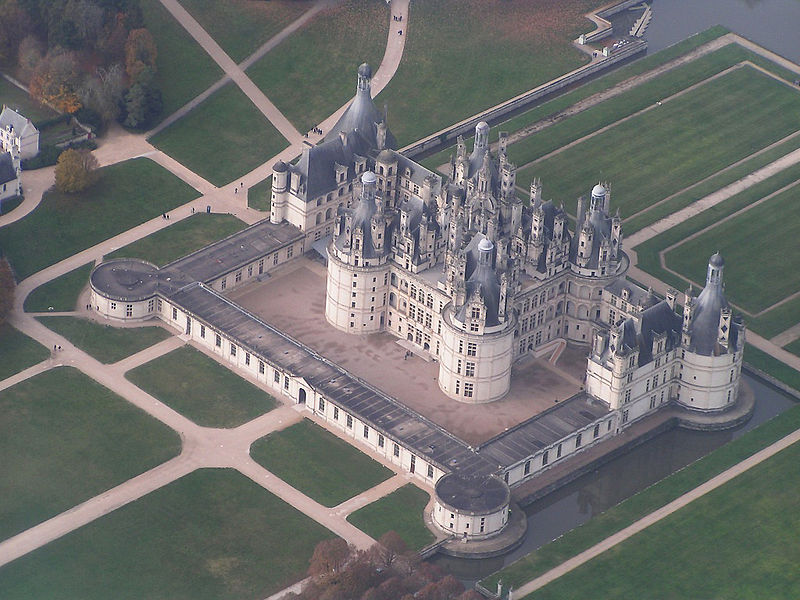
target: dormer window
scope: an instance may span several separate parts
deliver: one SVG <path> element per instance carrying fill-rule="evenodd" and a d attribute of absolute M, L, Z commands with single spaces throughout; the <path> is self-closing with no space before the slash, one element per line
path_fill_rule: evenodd
<path fill-rule="evenodd" d="M 480 308 L 476 307 L 472 307 L 471 312 L 471 317 L 474 319 L 479 319 L 480 317 Z"/>

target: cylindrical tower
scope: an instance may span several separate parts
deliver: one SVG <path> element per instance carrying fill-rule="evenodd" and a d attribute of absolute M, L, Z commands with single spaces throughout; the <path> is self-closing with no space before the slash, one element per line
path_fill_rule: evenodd
<path fill-rule="evenodd" d="M 500 533 L 508 522 L 510 499 L 510 490 L 506 483 L 493 476 L 466 477 L 453 473 L 440 477 L 435 487 L 435 499 L 432 516 L 435 524 L 449 534 L 458 536 L 466 540 L 487 538 Z"/>
<path fill-rule="evenodd" d="M 287 199 L 286 195 L 288 192 L 288 167 L 284 161 L 280 160 L 274 164 L 273 169 L 271 196 L 271 200 L 270 221 L 276 225 L 286 218 Z"/>

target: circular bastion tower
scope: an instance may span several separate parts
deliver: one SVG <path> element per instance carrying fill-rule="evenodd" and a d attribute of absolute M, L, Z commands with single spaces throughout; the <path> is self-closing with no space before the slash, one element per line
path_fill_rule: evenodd
<path fill-rule="evenodd" d="M 384 325 L 389 275 L 389 262 L 390 244 L 387 238 L 388 216 L 384 212 L 383 198 L 377 194 L 377 178 L 374 172 L 368 171 L 361 176 L 362 190 L 356 208 L 342 208 L 337 216 L 333 238 L 328 248 L 328 272 L 325 316 L 329 323 L 337 329 L 350 333 L 372 333 L 382 330 Z"/>
<path fill-rule="evenodd" d="M 495 245 L 484 236 L 477 245 L 478 254 L 477 263 L 464 284 L 457 285 L 452 301 L 445 307 L 443 313 L 442 344 L 438 382 L 441 390 L 451 398 L 467 403 L 485 403 L 500 399 L 509 391 L 513 350 L 513 339 L 516 320 L 514 311 L 509 309 L 507 301 L 507 281 L 505 275 L 499 276 L 494 265 Z"/>
<path fill-rule="evenodd" d="M 464 477 L 453 472 L 440 478 L 436 484 L 432 514 L 432 520 L 435 525 L 449 534 L 457 536 L 465 541 L 482 539 L 497 535 L 505 528 L 509 520 L 510 492 L 508 485 L 498 478 L 491 476 Z"/>

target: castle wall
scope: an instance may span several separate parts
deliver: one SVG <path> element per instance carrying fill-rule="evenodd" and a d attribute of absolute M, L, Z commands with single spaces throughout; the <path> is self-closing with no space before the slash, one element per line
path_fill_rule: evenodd
<path fill-rule="evenodd" d="M 685 350 L 682 361 L 683 367 L 681 374 L 678 398 L 678 403 L 692 409 L 707 411 L 721 410 L 736 400 L 740 378 L 743 352 L 739 352 L 714 356 L 704 356 Z"/>
<path fill-rule="evenodd" d="M 374 267 L 356 267 L 340 260 L 333 249 L 329 248 L 327 286 L 325 315 L 329 323 L 337 329 L 350 333 L 364 334 L 377 332 L 384 329 L 388 299 L 389 265 L 385 264 Z"/>
<path fill-rule="evenodd" d="M 501 509 L 496 511 L 476 514 L 461 512 L 445 505 L 437 497 L 435 501 L 431 516 L 435 525 L 448 534 L 469 539 L 483 539 L 495 535 L 504 528 L 508 520 L 509 507 L 505 506 Z"/>

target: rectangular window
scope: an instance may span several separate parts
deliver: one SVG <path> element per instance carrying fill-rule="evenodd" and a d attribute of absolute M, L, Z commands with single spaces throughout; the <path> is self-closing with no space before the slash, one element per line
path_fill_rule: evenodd
<path fill-rule="evenodd" d="M 463 341 L 461 340 L 459 340 L 458 345 L 458 352 L 459 354 L 463 354 Z"/>
<path fill-rule="evenodd" d="M 264 260 L 263 258 L 259 260 L 258 265 L 258 272 L 259 274 L 263 274 L 264 270 Z"/>
<path fill-rule="evenodd" d="M 284 376 L 284 389 L 288 390 L 290 381 L 288 376 Z"/>
<path fill-rule="evenodd" d="M 163 307 L 162 301 L 160 298 L 156 300 L 156 307 L 158 312 L 161 312 Z"/>
<path fill-rule="evenodd" d="M 275 370 L 274 375 L 274 382 L 276 383 L 280 383 L 281 378 L 280 377 L 280 372 L 277 370 Z"/>
<path fill-rule="evenodd" d="M 204 339 L 205 337 L 206 330 L 205 325 L 200 324 L 200 337 Z"/>
<path fill-rule="evenodd" d="M 293 246 L 291 246 L 287 248 L 287 259 L 291 258 L 293 255 Z"/>
<path fill-rule="evenodd" d="M 248 268 L 248 277 L 252 277 L 253 273 L 253 265 L 249 265 Z"/>
<path fill-rule="evenodd" d="M 651 409 L 655 408 L 657 402 L 657 398 L 654 394 L 650 399 L 650 403 L 649 408 Z"/>
<path fill-rule="evenodd" d="M 178 316 L 177 311 L 177 309 L 173 307 L 172 312 L 172 318 L 173 320 L 177 320 Z M 112 305 L 112 309 L 115 308 L 115 304 L 113 302 Z"/>
<path fill-rule="evenodd" d="M 221 281 L 221 286 L 220 284 L 221 290 L 225 291 L 227 283 L 226 278 L 223 278 Z"/>
<path fill-rule="evenodd" d="M 236 355 L 237 349 L 236 345 L 232 344 L 230 346 L 230 355 L 235 357 Z"/>
<path fill-rule="evenodd" d="M 132 315 L 133 309 L 133 305 L 131 304 L 127 304 L 126 307 L 126 317 L 131 317 Z"/>
<path fill-rule="evenodd" d="M 400 455 L 400 448 L 398 444 L 396 442 L 393 447 L 393 454 L 395 457 L 399 457 Z"/>
<path fill-rule="evenodd" d="M 629 412 L 628 410 L 624 410 L 622 414 L 622 422 L 625 423 L 628 421 L 629 417 Z"/>
<path fill-rule="evenodd" d="M 548 464 L 549 460 L 549 451 L 545 451 L 542 455 L 542 465 L 544 466 Z"/>
<path fill-rule="evenodd" d="M 467 344 L 467 355 L 473 357 L 477 355 L 477 344 L 471 342 Z"/>
<path fill-rule="evenodd" d="M 467 361 L 465 367 L 465 375 L 468 376 L 474 376 L 475 374 L 475 364 L 476 363 Z"/>
<path fill-rule="evenodd" d="M 318 403 L 318 408 L 320 412 L 324 412 L 325 410 L 325 399 L 320 397 Z"/>
<path fill-rule="evenodd" d="M 599 433 L 600 425 L 598 424 L 596 424 L 593 431 L 593 437 L 595 438 L 599 437 Z"/>
<path fill-rule="evenodd" d="M 277 252 L 273 255 L 273 265 L 277 265 L 279 260 L 279 256 Z"/>
<path fill-rule="evenodd" d="M 221 347 L 221 345 L 222 339 L 220 334 L 215 334 L 215 346 L 217 347 Z"/>
<path fill-rule="evenodd" d="M 479 324 L 476 322 L 472 322 L 474 323 L 470 323 L 470 332 L 478 332 L 479 330 Z"/>
<path fill-rule="evenodd" d="M 427 476 L 428 478 L 432 478 L 434 475 L 434 470 L 432 465 L 428 465 L 427 468 Z"/>
<path fill-rule="evenodd" d="M 456 380 L 455 385 L 455 393 L 456 395 L 460 394 L 460 380 Z"/>
<path fill-rule="evenodd" d="M 575 444 L 576 448 L 580 447 L 582 443 L 582 433 L 578 433 L 576 436 L 576 440 Z"/>
<path fill-rule="evenodd" d="M 473 395 L 474 384 L 469 382 L 465 382 L 464 385 L 464 396 L 467 397 L 472 397 Z"/>
<path fill-rule="evenodd" d="M 524 463 L 524 475 L 528 475 L 530 472 L 530 460 L 529 460 Z"/>
<path fill-rule="evenodd" d="M 560 458 L 562 455 L 562 444 L 559 444 L 557 447 L 557 458 Z"/>
<path fill-rule="evenodd" d="M 383 448 L 385 444 L 385 440 L 383 435 L 379 434 L 378 439 L 378 447 Z"/>
<path fill-rule="evenodd" d="M 368 439 L 369 437 L 369 427 L 366 425 L 364 425 L 363 430 L 363 437 Z"/>
<path fill-rule="evenodd" d="M 246 353 L 245 356 L 245 365 L 248 366 L 250 365 L 251 356 L 250 353 Z"/>
<path fill-rule="evenodd" d="M 242 271 L 238 271 L 235 275 L 235 282 L 237 283 L 241 281 L 242 277 Z"/>
<path fill-rule="evenodd" d="M 265 372 L 265 366 L 264 362 L 259 360 L 258 371 L 259 369 L 259 374 L 264 374 Z"/>
<path fill-rule="evenodd" d="M 415 473 L 416 456 L 415 455 L 411 455 L 410 464 L 410 473 Z"/>
<path fill-rule="evenodd" d="M 349 415 L 346 415 L 346 424 L 347 428 L 352 428 L 353 424 L 353 420 L 351 415 L 347 414 Z"/>
<path fill-rule="evenodd" d="M 333 412 L 333 418 L 338 421 L 339 415 L 339 411 L 338 407 L 334 407 Z"/>
<path fill-rule="evenodd" d="M 629 389 L 627 390 L 626 390 L 624 398 L 624 403 L 626 403 L 630 402 L 631 396 L 631 390 Z"/>
<path fill-rule="evenodd" d="M 154 299 L 150 299 L 148 302 L 147 307 L 148 312 L 153 312 L 155 303 L 155 301 Z"/>
<path fill-rule="evenodd" d="M 457 374 L 461 374 L 462 368 L 462 362 L 459 358 L 459 360 L 457 360 L 457 368 L 456 370 Z"/>

